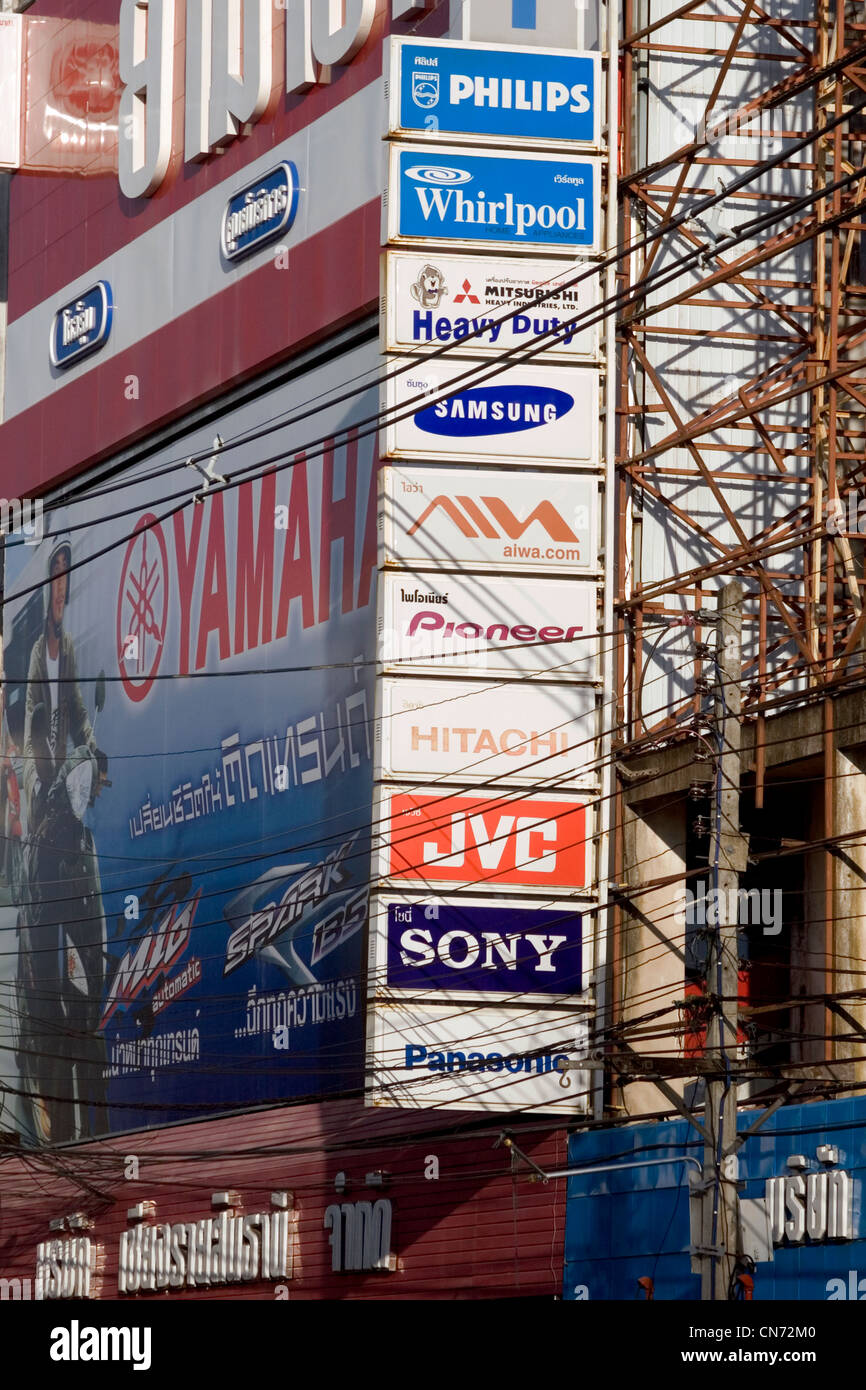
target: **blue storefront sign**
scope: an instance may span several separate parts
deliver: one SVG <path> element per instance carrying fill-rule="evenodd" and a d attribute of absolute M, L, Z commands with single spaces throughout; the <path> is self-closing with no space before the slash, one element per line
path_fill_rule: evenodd
<path fill-rule="evenodd" d="M 534 51 L 523 47 L 500 45 L 465 45 L 439 40 L 393 39 L 391 57 L 391 133 L 411 136 L 417 132 L 443 137 L 483 137 L 539 144 L 564 141 L 592 146 L 599 140 L 599 59 L 597 55 Z"/>
<path fill-rule="evenodd" d="M 465 149 L 414 145 L 394 147 L 391 153 L 388 236 L 393 241 L 415 244 L 420 240 L 456 245 L 480 245 L 505 249 L 575 252 L 596 250 L 599 220 L 597 208 L 599 161 L 552 155 L 489 154 Z"/>
<path fill-rule="evenodd" d="M 863 1182 L 866 1177 L 866 1096 L 781 1108 L 744 1144 L 739 1153 L 740 1199 L 761 1201 L 766 1207 L 773 1258 L 760 1260 L 755 1267 L 754 1300 L 866 1300 L 866 1217 L 862 1210 Z M 700 1300 L 700 1276 L 691 1270 L 688 1170 L 702 1161 L 703 1141 L 685 1119 L 574 1135 L 569 1142 L 569 1166 L 606 1169 L 568 1179 L 564 1297 L 573 1300 L 633 1300 L 640 1294 L 638 1279 L 651 1278 L 656 1300 Z M 754 1109 L 738 1114 L 738 1130 L 748 1129 L 759 1115 Z"/>
<path fill-rule="evenodd" d="M 581 916 L 572 912 L 495 906 L 392 904 L 388 905 L 388 985 L 415 991 L 464 990 L 486 994 L 575 994 L 581 991 Z"/>
<path fill-rule="evenodd" d="M 106 280 L 98 283 L 58 310 L 52 322 L 50 338 L 50 361 L 55 368 L 64 369 L 102 346 L 110 335 L 113 315 L 112 288 Z"/>
<path fill-rule="evenodd" d="M 277 238 L 293 225 L 297 211 L 299 192 L 299 181 L 297 168 L 292 161 L 283 161 L 272 170 L 234 195 L 228 202 L 223 216 L 221 238 L 223 255 L 228 261 L 236 260 Z"/>

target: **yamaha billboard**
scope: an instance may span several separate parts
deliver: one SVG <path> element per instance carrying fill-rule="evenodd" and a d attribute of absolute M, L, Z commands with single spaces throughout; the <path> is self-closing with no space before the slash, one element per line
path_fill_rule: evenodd
<path fill-rule="evenodd" d="M 600 55 L 551 50 L 540 52 L 518 46 L 481 44 L 463 45 L 451 41 L 393 38 L 390 46 L 389 97 L 389 133 L 403 137 L 468 138 L 480 144 L 488 139 L 519 144 L 549 145 L 567 142 L 571 146 L 597 147 L 600 135 Z"/>
<path fill-rule="evenodd" d="M 7 891 L 0 911 L 5 943 L 0 984 L 5 1000 L 0 1073 L 16 1099 L 14 1122 L 23 1135 L 46 1143 L 83 1138 L 289 1098 L 328 1096 L 363 1083 L 363 1003 L 359 983 L 368 889 L 373 746 L 377 503 L 375 441 L 351 435 L 352 420 L 376 413 L 376 392 L 319 414 L 313 433 L 329 442 L 306 457 L 296 430 L 222 451 L 220 438 L 248 437 L 275 417 L 376 367 L 370 348 L 350 352 L 238 408 L 123 472 L 123 493 L 95 490 L 51 514 L 41 546 L 7 548 L 3 810 Z"/>

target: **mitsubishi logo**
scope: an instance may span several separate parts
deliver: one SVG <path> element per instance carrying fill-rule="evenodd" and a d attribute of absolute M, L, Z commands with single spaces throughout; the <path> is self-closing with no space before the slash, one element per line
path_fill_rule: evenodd
<path fill-rule="evenodd" d="M 462 290 L 463 292 L 455 296 L 454 303 L 457 304 L 467 301 L 476 305 L 480 305 L 480 299 L 473 293 L 470 281 L 467 279 L 463 281 Z"/>

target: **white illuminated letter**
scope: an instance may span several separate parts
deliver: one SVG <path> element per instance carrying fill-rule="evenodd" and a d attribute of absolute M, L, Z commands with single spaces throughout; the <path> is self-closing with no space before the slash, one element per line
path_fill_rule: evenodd
<path fill-rule="evenodd" d="M 375 0 L 321 0 L 312 10 L 312 44 L 316 59 L 325 66 L 349 63 L 365 43 L 371 30 L 376 8 Z"/>
<path fill-rule="evenodd" d="M 313 58 L 311 26 L 311 0 L 286 0 L 286 14 L 285 21 L 286 93 L 292 94 L 305 92 L 316 83 L 316 66 Z"/>
<path fill-rule="evenodd" d="M 272 12 L 269 0 L 204 0 L 205 11 L 212 8 L 210 93 L 208 135 L 211 148 L 236 135 L 241 124 L 257 121 L 267 107 L 273 80 L 272 45 Z"/>
<path fill-rule="evenodd" d="M 209 154 L 208 131 L 208 115 L 211 63 L 211 0 L 186 0 L 186 46 L 184 155 L 186 160 L 198 160 Z"/>
<path fill-rule="evenodd" d="M 118 169 L 120 189 L 127 198 L 149 197 L 159 187 L 167 170 L 171 154 L 172 130 L 173 60 L 175 14 L 174 0 L 121 0 L 119 31 L 119 71 L 123 89 L 120 105 L 120 125 L 125 135 L 119 140 Z"/>

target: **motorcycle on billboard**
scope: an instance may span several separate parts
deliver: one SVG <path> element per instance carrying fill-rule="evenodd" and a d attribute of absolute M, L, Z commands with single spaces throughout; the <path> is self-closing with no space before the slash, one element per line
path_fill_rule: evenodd
<path fill-rule="evenodd" d="M 4 631 L 6 884 L 0 895 L 0 932 L 18 945 L 0 964 L 0 992 L 18 1021 L 6 1046 L 9 1023 L 0 1018 L 0 1079 L 7 1088 L 5 1112 L 29 1143 L 67 1142 L 297 1098 L 312 1100 L 362 1087 L 364 1058 L 361 978 L 370 868 L 377 500 L 375 442 L 354 440 L 339 416 L 325 457 L 201 492 L 199 502 L 168 510 L 151 482 L 160 454 L 127 471 L 123 516 L 106 518 L 96 496 L 53 511 L 50 533 L 35 550 L 8 550 Z M 224 416 L 226 437 L 253 429 L 276 408 L 267 396 Z M 212 430 L 189 444 L 211 446 Z"/>

